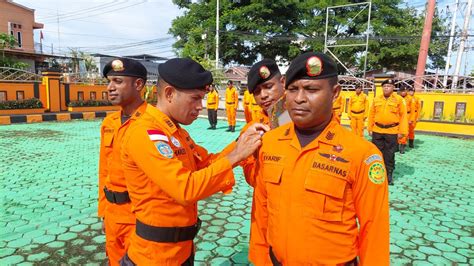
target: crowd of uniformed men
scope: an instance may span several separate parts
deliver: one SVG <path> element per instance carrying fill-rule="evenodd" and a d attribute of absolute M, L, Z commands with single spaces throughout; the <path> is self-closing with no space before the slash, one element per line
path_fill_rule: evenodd
<path fill-rule="evenodd" d="M 308 52 L 295 57 L 284 77 L 273 59 L 264 59 L 253 65 L 248 74 L 248 88 L 243 96 L 244 112 L 247 123 L 241 131 L 239 137 L 217 154 L 211 154 L 195 142 L 182 126 L 191 124 L 202 110 L 202 101 L 207 93 L 207 107 L 211 129 L 216 129 L 219 98 L 210 72 L 191 59 L 176 58 L 159 65 L 159 79 L 157 85 L 158 102 L 152 105 L 145 103 L 140 92 L 146 83 L 147 71 L 143 65 L 133 59 L 115 58 L 104 67 L 103 74 L 108 80 L 109 100 L 122 109 L 106 117 L 102 123 L 99 170 L 99 198 L 98 215 L 102 218 L 106 239 L 106 252 L 110 265 L 193 265 L 195 250 L 193 241 L 200 229 L 197 201 L 219 192 L 230 193 L 235 182 L 233 167 L 243 167 L 246 182 L 253 188 L 249 253 L 249 260 L 256 265 L 389 265 L 389 224 L 388 183 L 392 183 L 395 149 L 400 142 L 400 152 L 404 152 L 407 139 L 412 148 L 414 137 L 413 133 L 419 113 L 419 105 L 416 98 L 403 92 L 401 96 L 394 94 L 394 80 L 383 81 L 383 94 L 376 96 L 370 109 L 367 97 L 359 86 L 349 100 L 348 109 L 352 132 L 339 124 L 344 105 L 335 62 L 324 53 Z M 227 131 L 235 131 L 238 92 L 230 80 L 226 90 L 225 105 L 229 127 Z M 364 124 L 366 117 L 373 144 L 363 138 Z"/>

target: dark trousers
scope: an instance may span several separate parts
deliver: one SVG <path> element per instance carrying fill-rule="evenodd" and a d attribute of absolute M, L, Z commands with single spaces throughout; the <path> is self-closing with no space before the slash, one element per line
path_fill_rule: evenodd
<path fill-rule="evenodd" d="M 391 182 L 392 174 L 394 170 L 395 166 L 395 153 L 398 146 L 398 138 L 397 134 L 385 134 L 374 132 L 372 134 L 372 141 L 382 153 L 386 168 L 389 180 L 387 181 Z"/>
<path fill-rule="evenodd" d="M 211 126 L 215 126 L 217 123 L 217 110 L 213 109 L 208 109 L 208 119 Z"/>

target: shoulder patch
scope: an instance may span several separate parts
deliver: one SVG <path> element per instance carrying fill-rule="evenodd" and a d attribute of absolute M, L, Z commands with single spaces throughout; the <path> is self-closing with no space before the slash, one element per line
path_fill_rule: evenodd
<path fill-rule="evenodd" d="M 370 165 L 372 162 L 377 161 L 383 161 L 382 157 L 378 154 L 373 154 L 371 155 L 364 161 L 366 165 Z"/>
<path fill-rule="evenodd" d="M 375 184 L 380 184 L 384 183 L 386 176 L 385 166 L 384 166 L 382 162 L 377 162 L 379 161 L 375 162 L 369 167 L 368 174 L 369 180 Z"/>
<path fill-rule="evenodd" d="M 167 158 L 173 158 L 174 154 L 172 149 L 168 143 L 161 141 L 157 141 L 157 142 L 153 144 L 155 144 L 155 146 L 160 154 Z"/>
<path fill-rule="evenodd" d="M 171 136 L 171 143 L 176 147 L 180 148 L 181 146 L 181 144 L 178 139 L 177 139 L 173 136 Z"/>

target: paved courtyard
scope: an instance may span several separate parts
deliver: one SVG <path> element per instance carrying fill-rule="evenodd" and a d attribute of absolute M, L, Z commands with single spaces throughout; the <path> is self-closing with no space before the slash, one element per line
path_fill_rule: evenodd
<path fill-rule="evenodd" d="M 0 265 L 105 265 L 104 238 L 100 231 L 101 225 L 96 217 L 97 177 L 100 120 L 90 121 L 50 122 L 34 124 L 17 124 L 0 127 Z M 422 135 L 415 140 L 417 148 L 397 157 L 395 175 L 395 186 L 390 187 L 391 225 L 391 265 L 474 265 L 474 141 Z M 238 181 L 233 193 L 226 196 L 216 195 L 200 203 L 200 217 L 204 222 L 197 241 L 196 265 L 247 265 L 251 192 L 243 177 L 241 169 L 237 168 L 235 172 Z M 208 124 L 206 120 L 200 119 L 188 128 L 192 137 L 200 144 L 215 152 L 234 139 L 238 133 L 224 132 L 227 127 L 225 121 L 219 121 L 218 130 L 207 131 Z M 242 124 L 238 124 L 237 131 L 241 128 Z"/>

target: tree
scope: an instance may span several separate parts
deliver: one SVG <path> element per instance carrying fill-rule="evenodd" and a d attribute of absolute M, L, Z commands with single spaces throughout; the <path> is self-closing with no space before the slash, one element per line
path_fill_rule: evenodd
<path fill-rule="evenodd" d="M 266 1 L 246 0 L 220 0 L 220 58 L 224 63 L 251 64 L 260 57 L 281 58 L 288 61 L 305 50 L 323 51 L 326 20 L 326 7 L 356 2 L 345 0 Z M 415 69 L 424 21 L 424 13 L 418 13 L 416 9 L 404 6 L 402 0 L 372 0 L 372 6 L 368 64 L 368 69 L 386 67 L 391 69 L 404 70 Z M 185 0 L 174 0 L 175 4 L 185 10 L 184 15 L 174 20 L 169 32 L 179 39 L 173 46 L 181 56 L 194 57 L 198 56 L 204 58 L 206 53 L 214 53 L 216 0 L 203 0 L 195 3 Z M 332 40 L 338 44 L 365 43 L 368 9 L 361 11 L 361 6 L 352 6 L 344 8 L 332 9 L 328 25 L 328 36 L 338 36 Z M 429 56 L 431 67 L 438 67 L 444 64 L 447 43 L 445 37 L 447 29 L 438 13 L 433 24 L 432 42 L 430 47 Z M 346 66 L 363 69 L 365 47 L 340 47 L 331 49 Z M 207 38 L 203 39 L 202 34 L 206 34 Z"/>
<path fill-rule="evenodd" d="M 9 56 L 5 56 L 5 49 L 8 48 L 13 48 L 17 43 L 16 39 L 11 35 L 6 33 L 0 33 L 0 48 L 2 52 L 2 56 L 0 59 L 0 67 L 7 67 L 19 69 L 25 69 L 29 66 L 28 64 L 14 59 L 13 57 Z"/>

